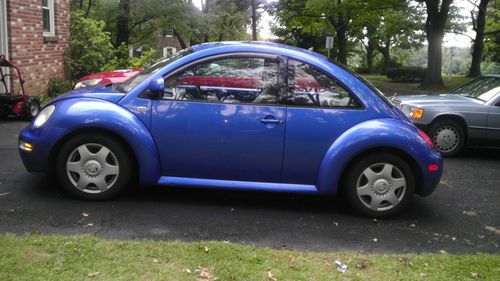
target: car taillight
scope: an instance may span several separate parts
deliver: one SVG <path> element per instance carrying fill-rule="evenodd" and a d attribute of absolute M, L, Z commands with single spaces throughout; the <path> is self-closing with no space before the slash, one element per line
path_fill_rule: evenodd
<path fill-rule="evenodd" d="M 426 133 L 419 129 L 418 131 L 420 135 L 425 141 L 431 149 L 434 149 L 435 147 L 432 141 Z"/>

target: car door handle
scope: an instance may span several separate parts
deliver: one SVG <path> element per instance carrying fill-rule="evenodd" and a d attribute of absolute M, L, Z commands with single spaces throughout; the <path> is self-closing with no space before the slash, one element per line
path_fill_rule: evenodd
<path fill-rule="evenodd" d="M 261 123 L 266 124 L 276 124 L 280 125 L 283 124 L 283 120 L 276 119 L 272 119 L 264 118 L 260 120 Z"/>

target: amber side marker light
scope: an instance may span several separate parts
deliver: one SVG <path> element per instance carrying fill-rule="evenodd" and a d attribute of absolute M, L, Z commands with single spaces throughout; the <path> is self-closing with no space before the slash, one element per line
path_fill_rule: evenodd
<path fill-rule="evenodd" d="M 424 113 L 424 109 L 420 108 L 413 108 L 411 111 L 410 116 L 411 118 L 416 119 L 420 119 L 422 118 Z"/>
<path fill-rule="evenodd" d="M 25 151 L 30 152 L 34 149 L 33 148 L 32 144 L 22 141 L 20 141 L 19 146 L 20 149 Z"/>

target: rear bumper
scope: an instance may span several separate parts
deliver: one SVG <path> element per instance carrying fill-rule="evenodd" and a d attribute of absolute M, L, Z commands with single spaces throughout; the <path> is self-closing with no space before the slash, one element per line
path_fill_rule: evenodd
<path fill-rule="evenodd" d="M 32 145 L 32 151 L 27 151 L 19 148 L 21 159 L 27 171 L 39 175 L 46 175 L 50 170 L 50 165 L 51 153 L 58 140 L 68 133 L 67 130 L 55 127 L 48 127 L 34 128 L 30 126 L 22 130 L 19 136 L 19 142 L 22 141 Z"/>
<path fill-rule="evenodd" d="M 420 168 L 422 172 L 422 180 L 420 185 L 416 191 L 418 195 L 425 196 L 430 195 L 436 189 L 440 182 L 441 177 L 443 172 L 444 166 L 443 160 L 441 154 L 436 150 L 432 150 L 424 160 L 420 162 Z M 438 164 L 438 169 L 434 171 L 430 171 L 428 167 L 432 164 Z"/>

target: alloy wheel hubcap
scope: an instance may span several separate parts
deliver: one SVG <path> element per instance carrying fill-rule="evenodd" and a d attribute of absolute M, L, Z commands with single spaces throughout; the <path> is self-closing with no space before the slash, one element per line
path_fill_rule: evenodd
<path fill-rule="evenodd" d="M 448 126 L 444 126 L 440 128 L 439 128 L 434 135 L 433 140 L 435 144 L 435 145 L 440 151 L 444 152 L 448 152 L 453 150 L 458 146 L 459 138 L 458 133 L 455 128 Z"/>
<path fill-rule="evenodd" d="M 119 175 L 119 167 L 117 159 L 114 153 L 104 145 L 93 143 L 88 143 L 79 146 L 72 151 L 69 156 L 66 165 L 67 174 L 72 184 L 81 191 L 88 193 L 100 193 L 106 191 L 114 185 Z"/>
<path fill-rule="evenodd" d="M 373 210 L 380 211 L 388 210 L 393 208 L 401 202 L 406 192 L 406 181 L 404 175 L 398 167 L 388 163 L 376 163 L 366 168 L 358 178 L 356 191 L 359 199 L 365 206 Z"/>

